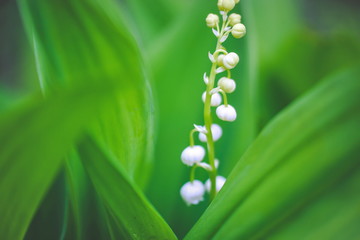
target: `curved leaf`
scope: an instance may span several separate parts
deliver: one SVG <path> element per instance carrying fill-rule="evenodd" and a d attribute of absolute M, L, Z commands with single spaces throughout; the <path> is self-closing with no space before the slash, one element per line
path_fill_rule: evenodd
<path fill-rule="evenodd" d="M 145 78 L 140 55 L 134 40 L 127 30 L 120 17 L 120 12 L 115 1 L 109 0 L 102 1 L 92 0 L 81 1 L 61 0 L 50 1 L 42 0 L 19 0 L 25 25 L 34 48 L 39 77 L 43 89 L 46 95 L 50 95 L 57 91 L 58 85 L 72 86 L 81 83 L 99 82 L 105 84 L 112 81 L 116 84 L 124 84 L 127 89 L 116 95 L 99 117 L 98 124 L 94 125 L 93 130 L 115 155 L 122 164 L 132 178 L 136 179 L 137 183 L 144 187 L 151 168 L 151 157 L 152 141 L 149 141 L 152 136 L 152 102 L 149 85 Z"/>
<path fill-rule="evenodd" d="M 175 235 L 166 223 L 150 204 L 136 186 L 127 175 L 121 165 L 112 157 L 99 148 L 97 143 L 90 138 L 87 138 L 79 144 L 79 151 L 80 157 L 100 197 L 105 203 L 114 219 L 121 234 L 121 239 L 176 239 Z"/>
<path fill-rule="evenodd" d="M 235 167 L 223 189 L 185 239 L 259 239 L 270 238 L 277 229 L 286 229 L 292 219 L 296 220 L 298 214 L 309 209 L 320 200 L 322 196 L 329 194 L 335 189 L 341 192 L 342 185 L 337 183 L 353 178 L 354 174 L 359 173 L 360 137 L 355 129 L 359 129 L 360 115 L 360 82 L 356 80 L 360 75 L 360 70 L 349 70 L 333 77 L 310 92 L 277 116 L 264 130 Z M 302 233 L 311 234 L 311 229 L 300 224 Z M 359 235 L 359 230 L 350 226 L 343 225 L 343 229 L 354 231 Z M 306 222 L 321 225 L 316 219 L 307 218 Z M 354 209 L 359 209 L 356 205 L 352 205 Z M 358 199 L 359 193 L 354 193 Z M 340 209 L 344 206 L 336 206 Z M 317 239 L 327 239 L 321 237 Z"/>
<path fill-rule="evenodd" d="M 50 185 L 58 172 L 66 153 L 85 128 L 94 121 L 100 106 L 108 103 L 107 99 L 113 94 L 113 87 L 98 86 L 91 88 L 87 86 L 50 97 L 45 101 L 38 96 L 20 107 L 2 113 L 0 120 L 0 190 L 1 194 L 0 201 L 0 225 L 1 239 L 23 239 L 26 230 L 36 210 Z"/>

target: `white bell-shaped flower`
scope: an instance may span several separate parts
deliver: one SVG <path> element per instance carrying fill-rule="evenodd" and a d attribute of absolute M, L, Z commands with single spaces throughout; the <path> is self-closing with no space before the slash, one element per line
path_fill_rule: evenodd
<path fill-rule="evenodd" d="M 198 145 L 193 145 L 195 146 L 190 146 L 184 149 L 181 155 L 181 159 L 184 164 L 190 166 L 194 165 L 194 164 L 202 161 L 205 155 L 205 150 L 202 146 Z"/>
<path fill-rule="evenodd" d="M 241 15 L 235 13 L 231 13 L 233 14 L 230 14 L 229 18 L 229 22 L 231 26 L 235 26 L 234 25 L 241 22 Z"/>
<path fill-rule="evenodd" d="M 236 86 L 236 84 L 234 80 L 226 77 L 222 77 L 218 82 L 218 86 L 225 92 L 227 93 L 231 93 L 235 90 Z"/>
<path fill-rule="evenodd" d="M 226 178 L 225 178 L 221 176 L 217 176 L 216 179 L 216 192 L 219 192 L 225 183 L 226 182 Z M 211 182 L 209 178 L 205 183 L 205 188 L 207 192 L 210 192 L 211 188 Z"/>
<path fill-rule="evenodd" d="M 231 52 L 226 55 L 225 55 L 223 59 L 222 58 L 223 66 L 227 69 L 232 69 L 237 65 L 239 61 L 239 57 L 236 53 L 232 52 Z"/>
<path fill-rule="evenodd" d="M 227 121 L 231 122 L 235 120 L 237 116 L 237 114 L 235 108 L 230 105 L 224 106 L 226 105 L 222 105 L 218 107 L 217 106 L 216 113 L 219 119 L 224 120 L 222 121 Z"/>
<path fill-rule="evenodd" d="M 187 205 L 195 205 L 197 204 L 204 199 L 205 189 L 204 185 L 201 181 L 197 180 L 192 181 L 194 182 L 188 182 L 181 187 L 180 192 L 181 196 Z"/>
<path fill-rule="evenodd" d="M 234 25 L 231 31 L 231 34 L 236 38 L 242 38 L 246 33 L 246 29 L 245 25 L 241 23 L 238 23 Z"/>
<path fill-rule="evenodd" d="M 234 8 L 235 4 L 235 0 L 218 0 L 218 4 L 217 4 L 220 11 L 224 11 L 226 12 L 230 11 Z"/>
<path fill-rule="evenodd" d="M 214 142 L 215 141 L 217 141 L 222 135 L 222 128 L 217 124 L 212 124 L 211 126 L 211 130 Z M 207 138 L 205 134 L 203 133 L 199 133 L 199 140 L 203 142 L 206 142 L 207 140 Z"/>
<path fill-rule="evenodd" d="M 218 15 L 217 15 L 210 13 L 206 18 L 206 22 L 207 26 L 211 28 L 215 28 L 219 22 L 219 18 Z"/>
<path fill-rule="evenodd" d="M 210 105 L 213 106 L 219 106 L 221 104 L 222 100 L 222 98 L 220 94 L 219 93 L 215 93 L 211 95 L 211 101 Z M 206 94 L 206 90 L 202 95 L 202 100 L 205 104 Z"/>

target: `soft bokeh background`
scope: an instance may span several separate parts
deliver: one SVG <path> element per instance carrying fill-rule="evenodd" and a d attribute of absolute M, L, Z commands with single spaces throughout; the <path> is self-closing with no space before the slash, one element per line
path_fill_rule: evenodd
<path fill-rule="evenodd" d="M 221 123 L 224 131 L 223 138 L 216 143 L 216 153 L 221 162 L 219 173 L 227 177 L 231 170 L 257 135 L 272 118 L 294 100 L 312 88 L 326 77 L 355 65 L 360 62 L 360 1 L 320 0 L 316 1 L 304 0 L 241 0 L 241 4 L 235 8 L 242 16 L 243 22 L 247 27 L 247 36 L 240 40 L 229 39 L 225 44 L 228 50 L 237 52 L 240 56 L 240 65 L 232 73 L 237 82 L 237 91 L 229 97 L 230 103 L 235 106 L 238 112 L 238 120 L 234 123 Z M 206 53 L 215 49 L 215 38 L 203 22 L 209 12 L 217 12 L 216 1 L 145 1 L 122 0 L 118 2 L 121 7 L 121 15 L 140 47 L 143 63 L 150 80 L 153 96 L 155 100 L 155 134 L 151 140 L 155 140 L 154 163 L 150 179 L 145 189 L 146 195 L 180 238 L 184 236 L 195 223 L 207 206 L 207 202 L 189 208 L 180 200 L 179 189 L 188 179 L 189 169 L 182 165 L 179 158 L 181 152 L 188 144 L 188 133 L 194 123 L 202 125 L 202 106 L 201 95 L 205 88 L 202 79 L 203 72 L 209 71 L 210 65 Z M 0 1 L 0 109 L 8 108 L 18 101 L 40 89 L 32 49 L 26 36 L 16 1 Z M 63 189 L 61 177 L 53 184 L 52 189 Z M 56 199 L 61 191 L 54 194 L 51 190 L 46 200 Z M 61 211 L 57 212 L 55 207 L 44 211 L 56 215 L 62 215 Z M 354 76 L 354 81 L 360 81 L 359 76 Z M 207 176 L 199 174 L 201 179 L 205 180 Z M 37 232 L 35 224 L 31 231 Z"/>

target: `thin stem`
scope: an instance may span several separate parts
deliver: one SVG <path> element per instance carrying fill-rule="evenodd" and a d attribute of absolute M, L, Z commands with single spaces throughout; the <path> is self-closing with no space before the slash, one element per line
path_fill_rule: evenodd
<path fill-rule="evenodd" d="M 205 102 L 204 107 L 204 119 L 205 125 L 207 132 L 207 143 L 208 155 L 209 163 L 212 169 L 213 170 L 209 172 L 211 185 L 210 192 L 210 202 L 214 199 L 216 195 L 216 182 L 217 170 L 215 166 L 215 151 L 213 137 L 211 129 L 212 122 L 211 111 L 211 96 L 210 91 L 214 88 L 214 84 L 216 75 L 216 70 L 217 64 L 215 61 L 212 65 L 209 78 L 209 82 L 207 85 Z M 226 21 L 223 21 L 220 34 L 219 35 L 217 43 L 215 52 L 220 52 L 222 48 L 220 41 L 219 41 L 223 35 L 226 24 Z"/>
<path fill-rule="evenodd" d="M 190 146 L 194 146 L 194 139 L 193 135 L 196 131 L 196 129 L 192 129 L 190 132 L 190 137 L 189 135 L 190 139 Z"/>
<path fill-rule="evenodd" d="M 195 171 L 198 166 L 196 164 L 192 166 L 190 174 L 190 182 L 192 183 L 195 179 Z"/>
<path fill-rule="evenodd" d="M 221 92 L 223 96 L 224 101 L 224 105 L 227 107 L 228 106 L 228 102 L 226 93 L 222 90 L 220 88 L 219 92 Z"/>
<path fill-rule="evenodd" d="M 230 69 L 227 69 L 227 78 L 230 78 L 231 80 L 231 73 Z"/>

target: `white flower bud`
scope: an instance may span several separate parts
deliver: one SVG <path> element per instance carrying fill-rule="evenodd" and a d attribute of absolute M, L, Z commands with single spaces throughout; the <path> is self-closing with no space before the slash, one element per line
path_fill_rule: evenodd
<path fill-rule="evenodd" d="M 222 135 L 222 128 L 217 124 L 212 124 L 211 126 L 211 130 L 214 142 L 215 141 L 217 141 Z M 199 133 L 199 140 L 203 142 L 206 142 L 207 140 L 207 138 L 205 134 L 203 133 Z"/>
<path fill-rule="evenodd" d="M 222 98 L 220 94 L 218 93 L 214 93 L 216 94 L 212 94 L 211 97 L 211 106 L 219 106 L 221 104 L 222 100 Z M 202 99 L 205 104 L 206 96 L 206 90 L 202 95 Z"/>
<path fill-rule="evenodd" d="M 221 176 L 217 176 L 216 179 L 216 192 L 219 192 L 225 183 L 226 182 L 226 178 L 225 178 Z M 211 188 L 211 182 L 209 178 L 205 183 L 205 188 L 207 192 L 210 192 Z"/>
<path fill-rule="evenodd" d="M 207 26 L 211 28 L 215 28 L 219 22 L 219 18 L 218 15 L 217 15 L 210 13 L 206 18 L 206 22 Z"/>
<path fill-rule="evenodd" d="M 231 93 L 235 90 L 236 86 L 236 84 L 234 80 L 226 77 L 222 77 L 218 82 L 218 86 L 225 92 L 227 93 Z"/>
<path fill-rule="evenodd" d="M 235 4 L 239 3 L 241 1 L 239 0 L 235 0 Z"/>
<path fill-rule="evenodd" d="M 220 56 L 219 54 L 216 60 L 217 60 L 217 65 L 222 66 L 223 66 L 223 59 L 225 55 L 224 54 L 220 54 Z"/>
<path fill-rule="evenodd" d="M 199 203 L 201 201 L 203 201 L 204 196 L 205 192 L 205 188 L 202 182 L 198 180 L 194 180 L 193 182 L 188 182 L 181 187 L 180 192 L 181 196 L 187 205 L 195 205 Z"/>
<path fill-rule="evenodd" d="M 236 38 L 242 38 L 246 33 L 246 29 L 245 25 L 244 25 L 240 23 L 236 23 L 238 24 L 234 25 L 231 31 L 231 34 Z"/>
<path fill-rule="evenodd" d="M 205 155 L 205 150 L 202 146 L 198 145 L 193 145 L 195 146 L 190 146 L 184 149 L 181 155 L 181 159 L 184 164 L 190 166 L 191 166 L 195 163 L 200 162 L 202 161 Z"/>
<path fill-rule="evenodd" d="M 231 26 L 235 26 L 233 25 L 237 24 L 241 22 L 241 15 L 235 13 L 231 13 L 233 14 L 230 14 L 229 18 L 229 22 Z"/>
<path fill-rule="evenodd" d="M 235 0 L 218 0 L 218 4 L 217 4 L 220 11 L 224 11 L 226 12 L 230 11 L 234 8 L 235 4 Z"/>
<path fill-rule="evenodd" d="M 236 53 L 232 52 L 228 53 L 228 54 L 224 56 L 223 61 L 222 61 L 225 68 L 228 69 L 232 69 L 237 65 L 239 61 L 239 57 Z"/>
<path fill-rule="evenodd" d="M 236 111 L 231 105 L 226 105 L 228 106 L 222 105 L 218 107 L 217 106 L 216 113 L 219 119 L 224 120 L 222 121 L 227 121 L 231 122 L 235 120 L 237 116 Z"/>

